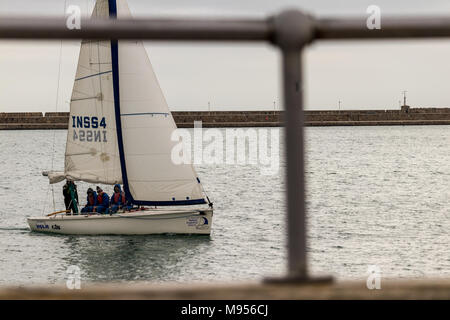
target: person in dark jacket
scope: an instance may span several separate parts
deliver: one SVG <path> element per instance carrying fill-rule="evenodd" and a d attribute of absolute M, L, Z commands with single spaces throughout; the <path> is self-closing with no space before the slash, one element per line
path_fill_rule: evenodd
<path fill-rule="evenodd" d="M 107 212 L 108 213 L 115 213 L 125 205 L 126 200 L 125 195 L 121 188 L 119 184 L 114 185 L 114 192 L 111 198 L 110 202 L 111 206 Z"/>
<path fill-rule="evenodd" d="M 94 208 L 97 204 L 97 196 L 96 192 L 94 192 L 92 188 L 89 188 L 87 191 L 87 203 L 85 207 L 81 210 L 81 212 L 86 213 L 90 212 L 94 212 Z"/>
<path fill-rule="evenodd" d="M 106 211 L 109 207 L 109 197 L 98 185 L 96 189 L 97 191 L 97 204 L 93 209 L 94 212 L 102 213 Z"/>
<path fill-rule="evenodd" d="M 74 213 L 78 213 L 78 198 L 77 187 L 73 181 L 67 180 L 65 185 L 63 187 L 63 193 L 66 210 L 72 211 Z"/>

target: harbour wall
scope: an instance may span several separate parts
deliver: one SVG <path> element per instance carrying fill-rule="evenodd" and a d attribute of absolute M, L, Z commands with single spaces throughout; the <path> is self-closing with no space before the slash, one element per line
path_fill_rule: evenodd
<path fill-rule="evenodd" d="M 335 110 L 305 111 L 305 126 L 365 126 L 388 125 L 450 125 L 450 108 L 411 108 L 404 105 L 401 110 Z M 178 127 L 183 128 L 193 127 L 195 121 L 202 121 L 202 127 L 277 127 L 283 125 L 283 111 L 277 111 L 174 111 L 172 114 Z M 30 112 L 28 113 L 0 113 L 0 130 L 59 129 L 67 129 L 69 118 L 69 112 Z"/>

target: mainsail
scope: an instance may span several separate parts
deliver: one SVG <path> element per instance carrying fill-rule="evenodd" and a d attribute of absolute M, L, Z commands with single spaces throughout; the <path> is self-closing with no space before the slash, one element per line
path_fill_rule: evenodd
<path fill-rule="evenodd" d="M 51 182 L 61 181 L 61 177 L 70 179 L 96 183 L 114 184 L 122 182 L 128 199 L 135 204 L 158 205 L 178 205 L 206 203 L 199 180 L 191 164 L 174 164 L 171 158 L 171 151 L 177 142 L 171 140 L 172 133 L 176 126 L 155 75 L 142 41 L 111 40 L 113 41 L 83 41 L 81 48 L 75 83 L 72 95 L 64 174 L 48 174 Z M 97 0 L 92 17 L 130 18 L 131 14 L 125 0 Z"/>
<path fill-rule="evenodd" d="M 65 170 L 63 175 L 49 174 L 50 182 L 57 182 L 66 178 L 72 180 L 79 180 L 94 183 L 114 184 L 122 182 L 122 177 L 117 142 L 111 55 L 111 41 L 99 41 L 87 40 L 82 41 L 77 69 L 72 94 L 70 106 L 70 114 L 65 156 Z M 98 0 L 92 14 L 92 19 L 101 18 L 108 18 L 109 14 L 108 0 Z"/>

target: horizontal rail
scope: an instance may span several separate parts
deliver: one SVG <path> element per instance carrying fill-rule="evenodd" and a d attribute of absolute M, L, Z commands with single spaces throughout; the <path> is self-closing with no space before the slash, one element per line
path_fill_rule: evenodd
<path fill-rule="evenodd" d="M 44 39 L 143 39 L 166 40 L 188 40 L 209 41 L 213 40 L 232 41 L 260 41 L 272 38 L 270 24 L 263 20 L 244 20 L 180 19 L 109 19 L 81 20 L 81 29 L 67 29 L 66 20 L 58 18 L 0 18 L 0 38 L 19 39 L 33 39 L 37 38 Z"/>
<path fill-rule="evenodd" d="M 350 18 L 328 19 L 317 19 L 315 25 L 315 39 L 349 40 L 352 39 L 384 39 L 407 38 L 417 38 L 450 37 L 450 16 L 448 17 L 391 17 L 381 18 L 381 29 L 368 29 L 366 23 L 366 18 Z"/>
<path fill-rule="evenodd" d="M 75 29 L 71 30 L 66 27 L 66 19 L 56 18 L 0 17 L 0 38 L 7 39 L 147 39 L 151 40 L 234 41 L 273 41 L 275 34 L 274 16 L 264 19 L 152 19 L 121 19 L 117 20 L 101 19 L 93 20 L 87 19 L 81 21 L 81 29 Z M 366 25 L 366 18 L 311 18 L 313 39 L 332 40 L 413 38 L 450 37 L 450 17 L 388 17 L 381 19 L 381 29 L 368 29 Z"/>

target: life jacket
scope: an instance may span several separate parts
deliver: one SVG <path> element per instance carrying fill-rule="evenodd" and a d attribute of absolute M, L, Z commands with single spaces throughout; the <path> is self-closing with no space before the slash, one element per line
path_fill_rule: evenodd
<path fill-rule="evenodd" d="M 122 204 L 125 204 L 125 196 L 123 192 L 117 192 L 119 193 L 114 193 L 113 200 L 114 200 L 114 204 L 118 204 L 121 199 L 121 201 Z"/>
<path fill-rule="evenodd" d="M 97 194 L 97 204 L 101 205 L 102 203 L 103 205 L 103 193 L 101 194 Z"/>
<path fill-rule="evenodd" d="M 93 206 L 94 204 L 95 206 L 95 200 L 94 195 L 89 195 L 88 197 L 88 201 L 89 205 Z"/>

